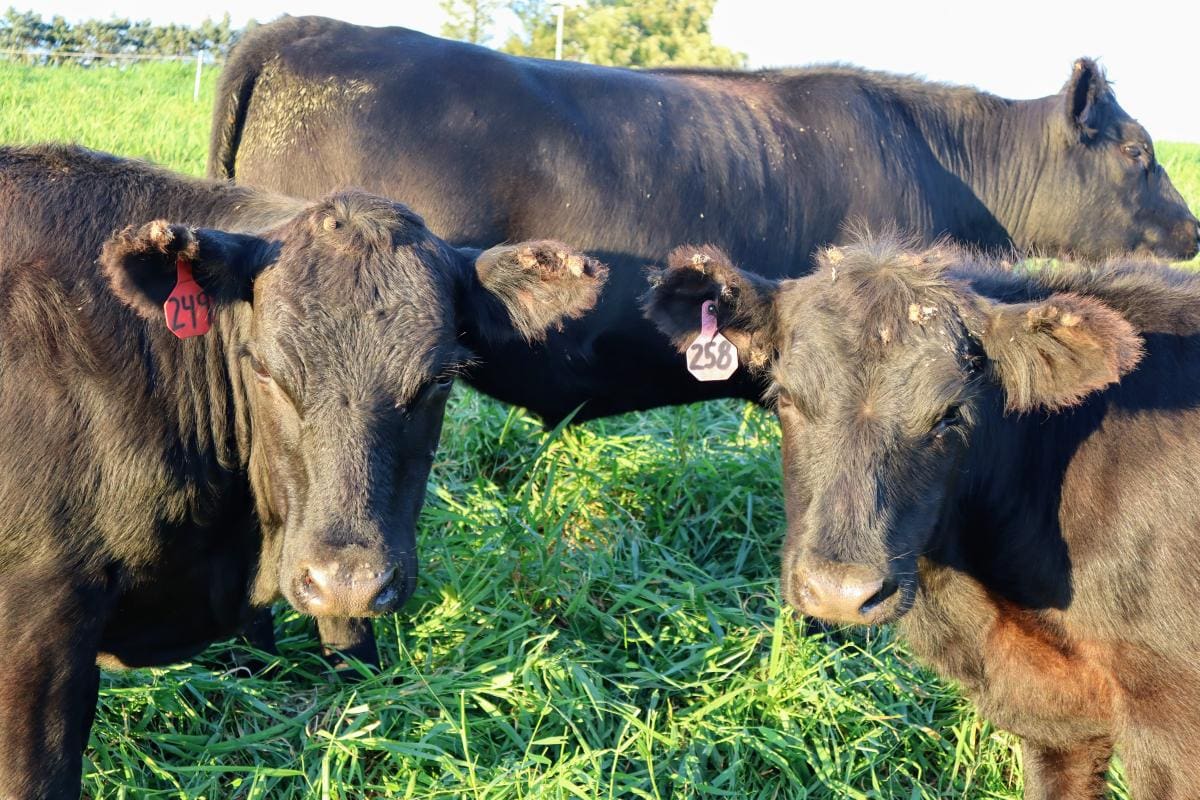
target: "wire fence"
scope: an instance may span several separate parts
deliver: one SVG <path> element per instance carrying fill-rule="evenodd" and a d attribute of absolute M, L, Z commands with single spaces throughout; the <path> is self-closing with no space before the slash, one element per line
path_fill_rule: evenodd
<path fill-rule="evenodd" d="M 189 63 L 195 63 L 195 71 L 193 93 L 193 102 L 199 102 L 202 74 L 206 64 L 211 68 L 223 64 L 223 59 L 216 58 L 206 51 L 200 51 L 193 55 L 172 55 L 129 53 L 113 53 L 80 51 L 0 49 L 0 58 L 8 60 L 17 60 L 36 65 L 53 65 L 72 60 L 88 66 L 105 65 L 122 67 L 142 61 Z"/>

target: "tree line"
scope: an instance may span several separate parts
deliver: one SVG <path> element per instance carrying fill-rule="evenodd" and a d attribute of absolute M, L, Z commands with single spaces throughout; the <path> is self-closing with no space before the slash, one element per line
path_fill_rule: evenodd
<path fill-rule="evenodd" d="M 448 17 L 442 29 L 443 36 L 492 46 L 515 55 L 554 58 L 558 5 L 563 5 L 563 59 L 603 65 L 645 67 L 680 65 L 724 67 L 744 67 L 747 55 L 713 43 L 709 26 L 716 0 L 567 0 L 563 3 L 546 0 L 441 0 L 439 4 Z M 515 22 L 515 30 L 504 42 L 492 42 L 492 32 L 501 18 L 510 23 Z"/>
<path fill-rule="evenodd" d="M 228 13 L 219 21 L 207 19 L 197 26 L 177 24 L 155 25 L 148 20 L 137 21 L 121 18 L 105 20 L 88 20 L 72 23 L 57 15 L 45 21 L 39 13 L 9 7 L 0 20 L 0 50 L 20 51 L 48 61 L 61 60 L 57 54 L 82 52 L 110 54 L 129 54 L 171 56 L 194 56 L 203 50 L 219 57 L 224 57 L 241 31 L 232 27 Z"/>
<path fill-rule="evenodd" d="M 677 65 L 744 67 L 746 55 L 713 43 L 709 26 L 716 0 L 567 0 L 563 16 L 563 58 L 603 65 L 646 67 Z M 72 23 L 57 15 L 47 20 L 37 13 L 9 8 L 0 19 L 0 50 L 21 52 L 46 62 L 64 61 L 63 53 L 86 53 L 193 56 L 202 51 L 222 59 L 245 29 L 233 29 L 228 14 L 216 21 L 208 19 L 195 27 L 181 24 L 154 25 L 150 21 L 116 18 Z M 439 0 L 447 19 L 442 29 L 443 36 L 491 46 L 515 55 L 554 58 L 558 4 L 549 0 Z M 512 33 L 502 42 L 491 41 L 501 15 Z"/>

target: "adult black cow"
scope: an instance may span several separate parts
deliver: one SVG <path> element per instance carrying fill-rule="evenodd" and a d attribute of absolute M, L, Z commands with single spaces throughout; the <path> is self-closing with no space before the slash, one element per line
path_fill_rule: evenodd
<path fill-rule="evenodd" d="M 282 593 L 299 611 L 320 615 L 370 615 L 392 610 L 409 596 L 416 576 L 414 530 L 453 375 L 472 355 L 459 342 L 463 329 L 484 340 L 536 336 L 561 317 L 580 313 L 596 299 L 604 268 L 551 241 L 463 253 L 438 240 L 404 205 L 353 191 L 306 203 L 226 184 L 182 178 L 151 166 L 71 147 L 0 148 L 0 429 L 0 631 L 0 797 L 69 798 L 79 796 L 81 754 L 95 709 L 98 663 L 137 666 L 175 661 L 236 630 L 251 612 Z"/>
<path fill-rule="evenodd" d="M 1132 795 L 1139 800 L 1195 798 L 1200 772 L 1200 468 L 1200 277 L 1163 267 L 1114 264 L 1097 270 L 1069 268 L 1031 276 L 991 269 L 950 250 L 906 252 L 882 241 L 826 252 L 817 274 L 781 283 L 740 271 L 715 250 L 675 262 L 649 296 L 648 312 L 681 346 L 697 335 L 695 307 L 705 299 L 715 304 L 720 329 L 747 353 L 757 353 L 782 425 L 787 537 L 783 553 L 782 593 L 801 612 L 833 622 L 879 624 L 896 619 L 913 652 L 960 684 L 991 721 L 1023 737 L 1026 795 L 1031 800 L 1092 800 L 1106 796 L 1105 779 L 1114 745 L 1123 760 Z"/>
<path fill-rule="evenodd" d="M 348 183 L 418 205 L 433 230 L 454 244 L 483 246 L 535 236 L 562 238 L 604 259 L 614 270 L 597 310 L 540 345 L 510 344 L 466 379 L 501 400 L 528 407 L 553 424 L 585 402 L 576 419 L 722 396 L 757 398 L 762 388 L 741 372 L 728 382 L 697 383 L 637 310 L 645 264 L 660 262 L 680 242 L 711 242 L 763 274 L 779 277 L 806 273 L 817 246 L 844 241 L 847 223 L 895 224 L 930 241 L 943 235 L 984 247 L 1031 249 L 1094 258 L 1135 249 L 1180 259 L 1197 252 L 1197 223 L 1159 165 L 1148 133 L 1121 109 L 1097 64 L 1081 58 L 1061 93 L 1037 100 L 1015 102 L 969 89 L 843 67 L 738 72 L 667 70 L 636 71 L 520 58 L 399 28 L 372 28 L 303 16 L 261 26 L 241 40 L 222 73 L 213 121 L 209 175 L 309 197 Z"/>

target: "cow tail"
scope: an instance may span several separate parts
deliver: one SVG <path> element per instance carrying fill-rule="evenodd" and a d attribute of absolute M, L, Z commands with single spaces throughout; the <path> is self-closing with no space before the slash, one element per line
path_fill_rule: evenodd
<path fill-rule="evenodd" d="M 207 176 L 214 179 L 233 180 L 235 176 L 235 166 L 250 99 L 263 66 L 263 49 L 252 32 L 234 47 L 220 76 L 212 121 L 207 167 Z"/>

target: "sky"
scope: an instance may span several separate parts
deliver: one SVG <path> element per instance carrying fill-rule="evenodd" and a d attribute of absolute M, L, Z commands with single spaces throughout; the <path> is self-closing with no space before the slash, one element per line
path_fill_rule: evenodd
<path fill-rule="evenodd" d="M 786 2 L 782 0 L 718 0 L 711 28 L 716 42 L 747 53 L 751 67 L 787 66 L 836 61 L 978 87 L 1010 98 L 1031 98 L 1055 93 L 1066 81 L 1074 59 L 1086 55 L 1101 60 L 1124 108 L 1147 128 L 1155 139 L 1200 142 L 1200 93 L 1195 80 L 1200 62 L 1200 2 L 1189 0 L 1156 4 L 1157 14 L 1144 5 L 1094 0 L 1088 3 L 1017 0 L 990 3 L 913 0 L 906 2 Z M 250 17 L 265 22 L 284 13 L 335 16 L 358 24 L 401 25 L 437 34 L 443 18 L 437 0 L 342 0 L 335 4 L 305 0 L 198 0 L 175 4 L 150 0 L 8 0 L 22 10 L 27 7 L 46 16 L 59 14 L 71 20 L 113 16 L 195 24 L 206 17 L 220 18 L 227 10 L 239 27 Z M 501 18 L 495 39 L 502 42 L 510 20 Z"/>

